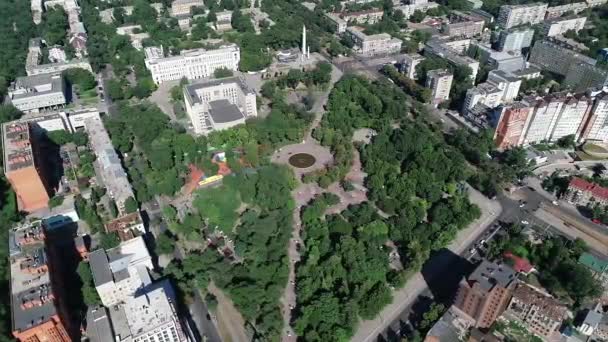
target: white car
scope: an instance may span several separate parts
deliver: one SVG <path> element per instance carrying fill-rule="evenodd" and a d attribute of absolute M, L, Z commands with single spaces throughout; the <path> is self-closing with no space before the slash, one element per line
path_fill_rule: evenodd
<path fill-rule="evenodd" d="M 530 223 L 528 221 L 524 220 L 523 220 L 520 222 L 524 225 L 528 225 Z"/>
<path fill-rule="evenodd" d="M 552 204 L 556 206 L 560 205 L 559 204 L 558 201 L 552 201 Z"/>

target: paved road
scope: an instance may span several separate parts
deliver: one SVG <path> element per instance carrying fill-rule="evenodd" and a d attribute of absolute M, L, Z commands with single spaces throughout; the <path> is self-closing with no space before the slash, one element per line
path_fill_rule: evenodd
<path fill-rule="evenodd" d="M 199 291 L 196 291 L 194 297 L 194 303 L 191 304 L 189 308 L 195 324 L 196 324 L 198 331 L 203 333 L 203 341 L 210 342 L 220 342 L 222 341 L 217 331 L 214 323 L 209 315 L 209 311 L 206 305 L 200 296 Z"/>

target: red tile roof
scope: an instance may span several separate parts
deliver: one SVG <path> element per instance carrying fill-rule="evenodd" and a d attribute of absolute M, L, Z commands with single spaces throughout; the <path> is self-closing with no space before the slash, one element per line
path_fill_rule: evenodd
<path fill-rule="evenodd" d="M 531 272 L 534 267 L 527 259 L 519 257 L 515 255 L 510 252 L 505 252 L 503 255 L 504 258 L 509 259 L 513 261 L 513 268 L 515 271 L 523 273 L 527 273 Z"/>
<path fill-rule="evenodd" d="M 592 196 L 597 199 L 601 199 L 608 200 L 608 188 L 603 187 L 593 183 L 587 181 L 581 178 L 575 177 L 570 182 L 569 186 L 581 191 L 587 192 L 591 192 Z"/>

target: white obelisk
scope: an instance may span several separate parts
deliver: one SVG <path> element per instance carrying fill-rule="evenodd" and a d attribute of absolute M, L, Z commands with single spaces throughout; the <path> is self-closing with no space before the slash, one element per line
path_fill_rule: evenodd
<path fill-rule="evenodd" d="M 306 37 L 306 29 L 305 25 L 303 25 L 302 36 L 302 51 L 301 49 L 302 62 L 306 57 L 307 52 Z"/>

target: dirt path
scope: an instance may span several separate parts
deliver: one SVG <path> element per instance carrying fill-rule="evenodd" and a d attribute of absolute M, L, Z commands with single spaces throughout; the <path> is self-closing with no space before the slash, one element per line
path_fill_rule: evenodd
<path fill-rule="evenodd" d="M 215 320 L 221 337 L 222 341 L 227 342 L 248 342 L 252 339 L 249 339 L 244 328 L 245 322 L 239 311 L 235 307 L 230 299 L 218 288 L 211 282 L 208 288 L 209 292 L 216 296 L 218 303 L 216 311 L 217 316 Z"/>

